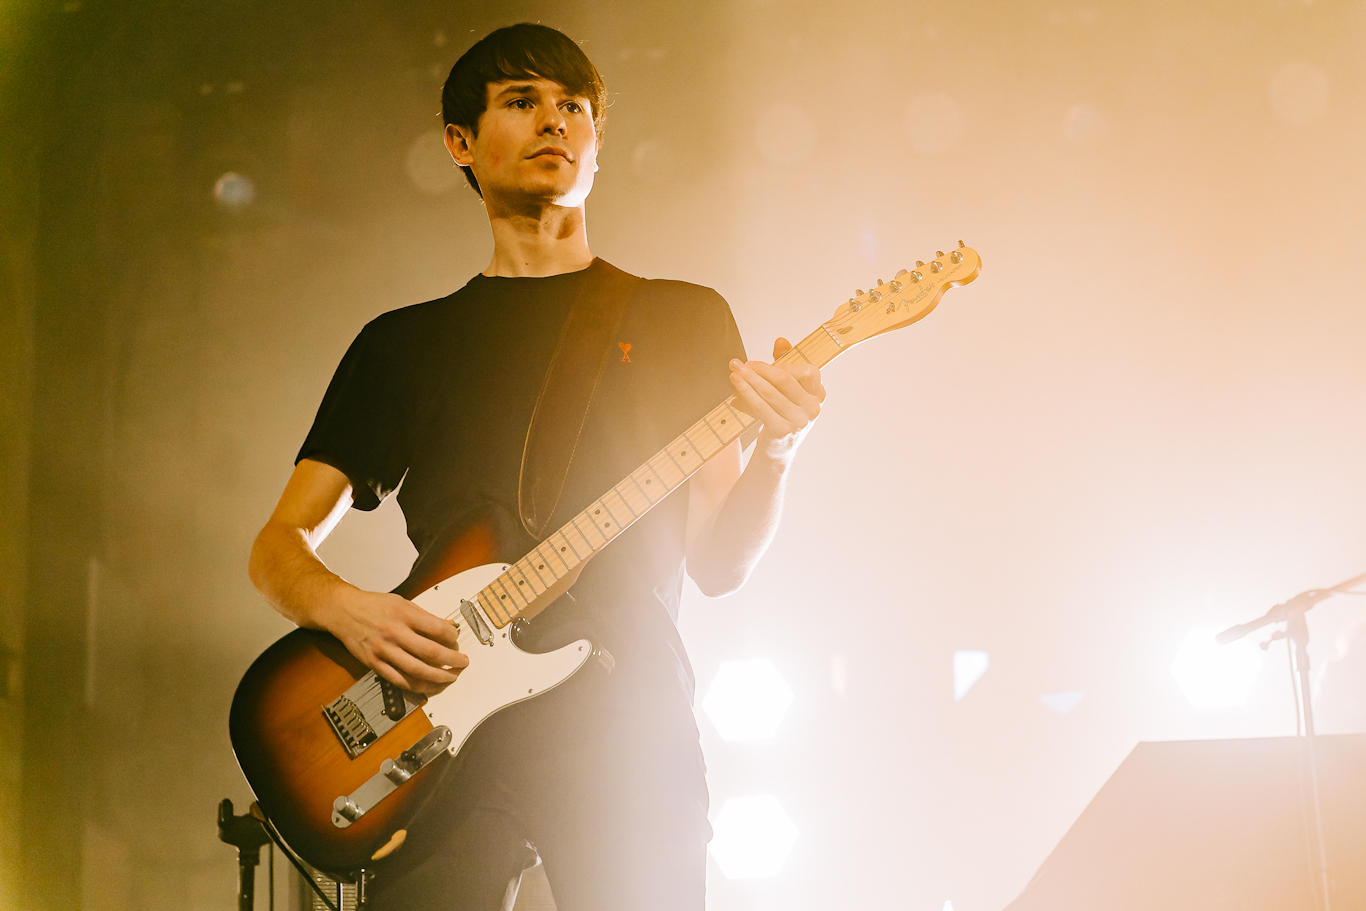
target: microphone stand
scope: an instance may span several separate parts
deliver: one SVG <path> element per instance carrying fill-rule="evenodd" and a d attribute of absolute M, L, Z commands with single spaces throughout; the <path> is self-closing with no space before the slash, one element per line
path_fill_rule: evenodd
<path fill-rule="evenodd" d="M 1307 759 L 1309 774 L 1311 811 L 1313 824 L 1308 833 L 1315 864 L 1322 911 L 1331 911 L 1330 882 L 1320 796 L 1308 654 L 1309 630 L 1305 614 L 1316 604 L 1336 594 L 1343 593 L 1366 581 L 1366 573 L 1331 588 L 1306 591 L 1285 602 L 1274 606 L 1258 619 L 1227 629 L 1216 636 L 1215 641 L 1221 645 L 1233 642 L 1264 626 L 1279 622 L 1286 623 L 1284 635 L 1289 641 L 1293 668 L 1300 681 L 1298 696 L 1304 721 L 1303 754 Z"/>

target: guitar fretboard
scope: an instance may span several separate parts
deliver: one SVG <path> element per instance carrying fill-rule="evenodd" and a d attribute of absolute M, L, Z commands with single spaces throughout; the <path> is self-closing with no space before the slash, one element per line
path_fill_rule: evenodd
<path fill-rule="evenodd" d="M 475 599 L 494 625 L 502 629 L 555 584 L 574 571 L 685 482 L 704 465 L 758 422 L 737 408 L 733 395 L 717 406 L 548 537 L 477 594 Z M 821 368 L 847 347 L 825 323 L 782 356 L 776 363 L 807 363 Z"/>

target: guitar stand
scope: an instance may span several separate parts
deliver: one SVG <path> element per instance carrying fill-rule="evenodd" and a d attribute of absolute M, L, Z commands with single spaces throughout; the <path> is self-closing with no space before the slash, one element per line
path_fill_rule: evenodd
<path fill-rule="evenodd" d="M 225 798 L 219 803 L 217 821 L 220 840 L 237 848 L 239 868 L 238 895 L 238 911 L 253 911 L 256 868 L 260 861 L 260 848 L 271 841 L 261 820 L 249 814 L 234 816 L 232 802 Z M 273 876 L 270 885 L 273 905 Z"/>
<path fill-rule="evenodd" d="M 219 839 L 238 848 L 239 866 L 238 911 L 254 911 L 254 893 L 255 869 L 259 864 L 259 848 L 269 842 L 274 842 L 329 911 L 343 911 L 343 885 L 355 884 L 355 901 L 350 911 L 366 911 L 368 904 L 368 887 L 375 873 L 364 869 L 353 872 L 349 881 L 337 880 L 335 896 L 330 898 L 315 879 L 312 872 L 303 861 L 283 840 L 256 802 L 252 803 L 248 813 L 241 816 L 234 816 L 232 802 L 226 798 L 219 803 L 218 814 Z M 271 887 L 272 909 L 274 884 L 272 875 Z"/>

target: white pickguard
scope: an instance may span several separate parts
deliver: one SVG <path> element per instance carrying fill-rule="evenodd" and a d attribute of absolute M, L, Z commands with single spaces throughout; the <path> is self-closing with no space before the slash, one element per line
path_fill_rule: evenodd
<path fill-rule="evenodd" d="M 511 625 L 499 630 L 483 617 L 492 635 L 492 644 L 482 644 L 460 615 L 461 600 L 473 600 L 477 593 L 508 568 L 506 564 L 487 564 L 461 572 L 415 598 L 413 602 L 438 617 L 452 617 L 460 623 L 459 650 L 470 658 L 468 667 L 461 671 L 457 680 L 438 695 L 429 697 L 424 709 L 434 726 L 446 726 L 453 734 L 449 752 L 454 755 L 481 722 L 500 709 L 540 694 L 556 686 L 578 671 L 592 654 L 594 647 L 588 640 L 578 640 L 551 652 L 535 654 L 522 651 L 510 640 Z"/>

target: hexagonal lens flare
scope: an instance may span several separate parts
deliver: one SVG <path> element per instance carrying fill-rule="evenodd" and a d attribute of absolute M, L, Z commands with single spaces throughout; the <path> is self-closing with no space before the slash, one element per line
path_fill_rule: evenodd
<path fill-rule="evenodd" d="M 1263 659 L 1261 651 L 1247 638 L 1222 646 L 1213 641 L 1217 630 L 1209 628 L 1191 630 L 1185 638 L 1170 669 L 1191 704 L 1197 708 L 1232 707 L 1245 703 L 1261 670 Z"/>
<path fill-rule="evenodd" d="M 739 879 L 769 877 L 778 874 L 798 835 L 798 831 L 777 798 L 771 794 L 728 799 L 713 822 L 714 835 L 709 849 L 727 879 Z"/>
<path fill-rule="evenodd" d="M 792 692 L 769 659 L 723 661 L 702 703 L 702 708 L 724 740 L 731 741 L 767 738 L 773 736 L 793 698 Z"/>

